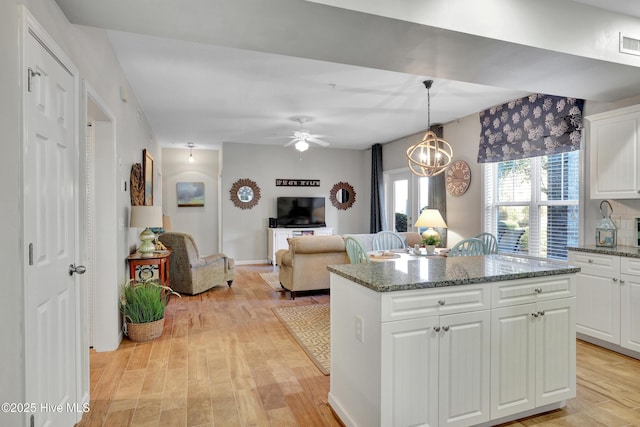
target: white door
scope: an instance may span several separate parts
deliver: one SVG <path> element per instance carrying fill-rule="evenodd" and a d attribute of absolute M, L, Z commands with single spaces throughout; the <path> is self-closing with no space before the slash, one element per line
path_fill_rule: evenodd
<path fill-rule="evenodd" d="M 621 322 L 621 346 L 639 352 L 640 350 L 640 277 L 631 275 L 623 275 L 620 281 L 621 295 L 621 308 L 620 312 Z"/>
<path fill-rule="evenodd" d="M 46 408 L 38 407 L 31 425 L 72 426 L 76 421 L 81 408 L 74 406 L 77 401 L 77 365 L 79 361 L 77 340 L 78 323 L 75 276 L 69 274 L 70 266 L 76 263 L 77 193 L 74 182 L 77 156 L 76 125 L 76 83 L 73 74 L 29 32 L 25 39 L 25 72 L 31 74 L 24 88 L 26 132 L 25 136 L 24 185 L 25 248 L 28 264 L 25 268 L 26 328 L 25 338 L 26 402 L 34 402 L 38 405 L 50 405 Z"/>
<path fill-rule="evenodd" d="M 410 206 L 411 200 L 412 184 L 411 175 L 407 170 L 397 171 L 385 172 L 385 188 L 387 229 L 399 232 L 409 231 L 417 218 L 411 218 L 412 206 Z"/>
<path fill-rule="evenodd" d="M 490 421 L 490 324 L 491 314 L 489 310 L 440 316 L 439 381 L 439 426 L 466 426 Z"/>
<path fill-rule="evenodd" d="M 620 344 L 620 319 L 619 315 L 620 297 L 620 287 L 617 277 L 602 275 L 594 275 L 588 271 L 582 271 L 576 274 L 576 280 L 579 284 L 576 288 L 576 297 L 578 302 L 576 312 L 576 331 L 598 339 L 616 344 Z"/>
<path fill-rule="evenodd" d="M 531 313 L 536 312 L 536 304 L 521 304 L 497 309 L 492 312 L 491 347 L 491 419 L 497 419 L 532 409 L 536 406 L 535 338 L 535 324 Z"/>
<path fill-rule="evenodd" d="M 381 426 L 409 426 L 434 427 L 438 425 L 438 354 L 439 336 L 436 330 L 438 326 L 438 316 L 382 323 L 381 366 Z"/>
<path fill-rule="evenodd" d="M 536 406 L 541 406 L 576 397 L 576 350 L 575 327 L 575 316 L 576 298 L 565 298 L 550 301 L 538 302 L 536 306 L 536 313 L 539 317 L 535 317 L 536 326 Z"/>

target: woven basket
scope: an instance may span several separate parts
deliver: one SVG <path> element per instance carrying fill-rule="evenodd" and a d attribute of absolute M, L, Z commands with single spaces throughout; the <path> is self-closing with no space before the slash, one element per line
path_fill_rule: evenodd
<path fill-rule="evenodd" d="M 161 336 L 163 330 L 164 324 L 164 318 L 159 320 L 151 322 L 145 323 L 127 323 L 127 329 L 126 331 L 128 336 L 132 341 L 139 342 L 151 341 Z"/>

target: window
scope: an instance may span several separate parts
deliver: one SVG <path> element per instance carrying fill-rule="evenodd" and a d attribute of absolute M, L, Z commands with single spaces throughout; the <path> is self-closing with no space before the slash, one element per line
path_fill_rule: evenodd
<path fill-rule="evenodd" d="M 552 155 L 494 163 L 484 165 L 485 190 L 484 211 L 484 228 L 497 236 L 499 243 L 499 251 L 566 260 L 567 256 L 566 246 L 578 244 L 579 224 L 578 216 L 579 202 L 579 150 Z"/>

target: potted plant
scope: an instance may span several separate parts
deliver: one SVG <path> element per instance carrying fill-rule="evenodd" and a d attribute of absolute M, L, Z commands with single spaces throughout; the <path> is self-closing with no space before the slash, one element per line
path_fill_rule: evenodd
<path fill-rule="evenodd" d="M 422 242 L 428 254 L 433 254 L 435 251 L 435 247 L 440 243 L 440 239 L 436 236 L 432 235 L 427 235 L 429 236 L 424 237 Z"/>
<path fill-rule="evenodd" d="M 181 296 L 168 287 L 160 285 L 156 280 L 138 281 L 128 280 L 122 288 L 122 293 L 120 299 L 120 309 L 123 315 L 124 321 L 124 332 L 131 340 L 139 342 L 148 341 L 158 338 L 162 333 L 164 323 L 165 311 L 170 294 Z"/>

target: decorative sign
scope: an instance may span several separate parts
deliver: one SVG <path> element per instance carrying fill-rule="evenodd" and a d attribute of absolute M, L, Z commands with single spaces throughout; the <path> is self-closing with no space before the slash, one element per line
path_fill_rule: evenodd
<path fill-rule="evenodd" d="M 276 186 L 283 186 L 306 187 L 320 187 L 320 180 L 315 180 L 293 179 L 276 179 Z"/>

